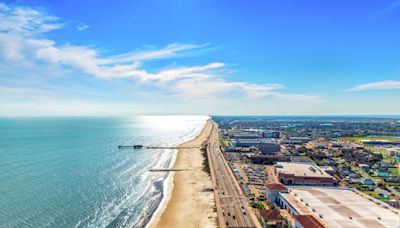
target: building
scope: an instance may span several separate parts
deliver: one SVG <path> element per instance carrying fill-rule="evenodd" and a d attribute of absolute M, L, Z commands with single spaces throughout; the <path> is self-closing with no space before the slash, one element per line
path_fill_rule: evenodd
<path fill-rule="evenodd" d="M 283 139 L 285 140 L 280 140 L 280 144 L 289 145 L 301 145 L 305 142 L 303 140 L 299 139 Z"/>
<path fill-rule="evenodd" d="M 266 190 L 265 194 L 267 198 L 268 201 L 274 203 L 278 203 L 279 195 L 279 193 L 287 193 L 288 191 L 288 190 L 284 185 L 280 184 L 273 183 L 271 184 L 267 184 L 266 186 Z"/>
<path fill-rule="evenodd" d="M 257 148 L 255 147 L 228 147 L 224 149 L 226 152 L 237 153 L 254 153 L 258 152 Z"/>
<path fill-rule="evenodd" d="M 280 150 L 280 145 L 277 143 L 271 140 L 265 139 L 240 139 L 242 138 L 234 140 L 234 146 L 237 147 L 256 147 L 264 154 L 270 154 L 281 151 Z"/>
<path fill-rule="evenodd" d="M 320 166 L 320 168 L 326 172 L 331 175 L 334 175 L 336 171 L 333 167 L 329 166 Z"/>
<path fill-rule="evenodd" d="M 242 139 L 259 139 L 260 137 L 260 135 L 256 133 L 252 132 L 237 132 L 232 135 L 233 138 Z"/>
<path fill-rule="evenodd" d="M 261 141 L 260 139 L 253 139 L 241 138 L 237 138 L 235 141 L 235 146 L 238 147 L 250 147 L 258 145 L 258 144 L 262 142 Z"/>
<path fill-rule="evenodd" d="M 379 177 L 386 181 L 391 182 L 396 182 L 400 181 L 400 177 L 397 173 L 393 173 L 385 172 L 375 171 L 374 174 Z"/>
<path fill-rule="evenodd" d="M 385 148 L 385 155 L 388 156 L 396 156 L 400 155 L 400 147 L 395 147 L 393 148 Z"/>
<path fill-rule="evenodd" d="M 362 180 L 359 182 L 363 185 L 375 185 L 375 184 L 374 180 L 370 178 L 367 178 Z"/>
<path fill-rule="evenodd" d="M 309 215 L 313 216 L 323 225 L 330 228 L 343 227 L 399 227 L 400 223 L 400 211 L 394 208 L 389 205 L 358 191 L 348 188 L 309 186 L 293 186 L 288 188 L 287 194 L 283 192 L 279 193 L 278 204 L 279 207 L 288 211 L 290 215 L 294 216 L 295 220 L 299 220 L 297 215 Z M 301 226 L 301 220 L 294 224 L 295 227 L 310 227 L 308 226 Z"/>
<path fill-rule="evenodd" d="M 370 170 L 370 166 L 367 164 L 359 164 L 359 167 L 363 170 L 367 172 Z"/>
<path fill-rule="evenodd" d="M 249 159 L 250 159 L 252 163 L 256 164 L 271 165 L 276 163 L 277 162 L 288 162 L 292 159 L 288 156 L 278 155 L 258 155 L 256 156 L 250 156 Z"/>
<path fill-rule="evenodd" d="M 281 227 L 282 221 L 282 217 L 279 211 L 279 210 L 268 209 L 266 210 L 259 210 L 258 212 L 258 216 L 264 228 L 271 227 L 271 226 L 276 227 Z"/>
<path fill-rule="evenodd" d="M 295 216 L 294 217 L 295 223 L 294 228 L 324 228 L 326 227 L 313 216 L 311 215 L 297 215 Z"/>
<path fill-rule="evenodd" d="M 262 131 L 261 134 L 263 138 L 280 138 L 280 133 L 278 131 L 266 130 L 267 131 Z"/>
<path fill-rule="evenodd" d="M 277 143 L 270 141 L 272 142 L 263 142 L 255 146 L 260 150 L 260 152 L 263 154 L 272 154 L 280 151 L 280 145 Z"/>
<path fill-rule="evenodd" d="M 310 141 L 312 142 L 308 142 L 307 144 L 307 148 L 312 150 L 321 149 L 325 149 L 326 147 L 326 145 L 322 143 L 318 142 Z"/>
<path fill-rule="evenodd" d="M 325 171 L 316 165 L 312 163 L 306 162 L 278 162 L 275 166 L 275 170 L 281 183 L 289 185 L 311 185 L 330 186 L 336 186 L 339 181 L 330 175 Z"/>

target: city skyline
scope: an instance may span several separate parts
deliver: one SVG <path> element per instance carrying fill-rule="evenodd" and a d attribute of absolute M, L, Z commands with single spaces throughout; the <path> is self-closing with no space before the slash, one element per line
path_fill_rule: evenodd
<path fill-rule="evenodd" d="M 333 1 L 329 2 L 313 1 L 286 1 L 277 3 L 272 1 L 256 1 L 243 5 L 240 1 L 220 2 L 170 1 L 166 2 L 146 1 L 126 1 L 110 4 L 98 4 L 94 1 L 47 2 L 49 1 L 7 1 L 0 4 L 0 91 L 1 115 L 121 115 L 146 114 L 267 115 L 315 115 L 400 114 L 400 80 L 400 46 L 398 42 L 400 38 L 400 1 L 363 1 L 362 5 L 355 1 Z"/>

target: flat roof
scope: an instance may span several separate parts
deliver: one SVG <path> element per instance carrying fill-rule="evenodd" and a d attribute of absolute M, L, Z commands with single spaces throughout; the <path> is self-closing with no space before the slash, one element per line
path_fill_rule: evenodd
<path fill-rule="evenodd" d="M 278 144 L 276 142 L 271 139 L 258 138 L 254 139 L 242 138 L 237 138 L 236 140 L 239 142 L 247 142 L 254 143 L 252 142 L 257 143 L 274 143 Z"/>
<path fill-rule="evenodd" d="M 277 162 L 276 165 L 276 169 L 278 173 L 288 174 L 292 174 L 296 176 L 309 177 L 323 177 L 332 178 L 332 176 L 327 173 L 322 169 L 316 165 L 312 163 L 308 162 Z"/>
<path fill-rule="evenodd" d="M 400 211 L 380 201 L 361 193 L 357 193 L 347 188 L 305 186 L 298 186 L 294 187 L 288 187 L 290 193 L 280 193 L 295 209 L 303 214 L 315 215 L 322 223 L 328 227 L 400 227 Z M 368 199 L 374 199 L 372 201 Z"/>

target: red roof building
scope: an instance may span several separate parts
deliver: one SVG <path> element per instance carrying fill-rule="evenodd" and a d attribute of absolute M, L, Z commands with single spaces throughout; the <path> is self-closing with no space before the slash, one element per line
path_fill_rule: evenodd
<path fill-rule="evenodd" d="M 272 183 L 273 184 L 266 184 L 266 187 L 270 190 L 287 190 L 287 189 L 284 185 L 280 184 L 276 184 Z"/>
<path fill-rule="evenodd" d="M 280 193 L 282 192 L 287 194 L 288 190 L 285 186 L 281 184 L 277 184 L 273 183 L 274 184 L 267 184 L 266 187 L 266 196 L 268 201 L 273 203 L 277 203 L 278 202 L 279 194 Z"/>
<path fill-rule="evenodd" d="M 296 215 L 295 217 L 294 215 L 295 223 L 295 228 L 324 228 L 326 227 L 313 216 L 311 215 Z"/>
<path fill-rule="evenodd" d="M 275 210 L 270 209 L 266 210 L 259 210 L 259 216 L 260 220 L 264 227 L 268 227 L 268 225 L 272 225 L 276 226 L 281 223 L 283 218 L 281 215 L 279 210 Z"/>

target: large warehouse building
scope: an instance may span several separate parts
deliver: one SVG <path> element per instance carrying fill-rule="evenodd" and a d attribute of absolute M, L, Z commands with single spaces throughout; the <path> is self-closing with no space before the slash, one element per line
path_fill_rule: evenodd
<path fill-rule="evenodd" d="M 339 227 L 400 227 L 400 221 L 399 210 L 357 191 L 348 188 L 328 187 L 304 186 L 293 186 L 284 191 L 280 192 L 275 202 L 280 207 L 287 210 L 292 216 L 303 215 L 312 215 L 325 226 L 334 228 Z"/>
<path fill-rule="evenodd" d="M 312 163 L 306 162 L 278 162 L 275 166 L 275 170 L 280 182 L 287 185 L 310 185 L 329 186 L 333 186 L 337 185 L 338 181 L 324 170 Z"/>

